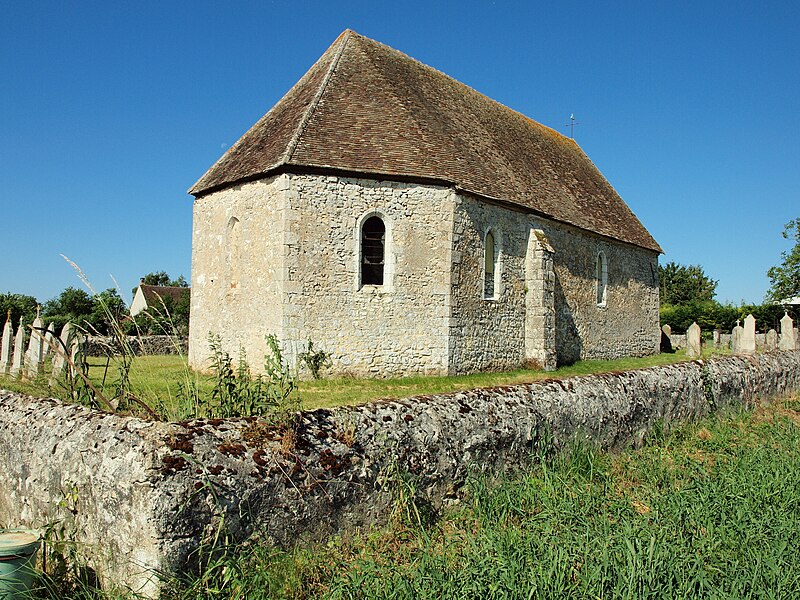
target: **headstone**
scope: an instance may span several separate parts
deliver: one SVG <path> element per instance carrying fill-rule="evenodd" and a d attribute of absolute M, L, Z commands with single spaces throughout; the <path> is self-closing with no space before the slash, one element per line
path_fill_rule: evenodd
<path fill-rule="evenodd" d="M 28 350 L 25 357 L 25 371 L 27 376 L 31 378 L 37 377 L 41 371 L 43 359 L 43 350 L 44 338 L 41 330 L 43 326 L 41 318 L 38 313 L 31 327 L 31 334 L 29 340 Z"/>
<path fill-rule="evenodd" d="M 743 328 L 739 324 L 739 320 L 737 320 L 737 325 L 732 329 L 731 336 L 731 352 L 734 354 L 739 354 L 741 347 L 741 342 L 743 334 Z"/>
<path fill-rule="evenodd" d="M 53 351 L 53 347 L 55 335 L 55 326 L 52 320 L 47 329 L 44 340 L 43 349 L 43 359 L 50 355 Z"/>
<path fill-rule="evenodd" d="M 88 366 L 86 362 L 86 349 L 87 341 L 85 336 L 79 332 L 76 332 L 72 342 L 70 356 L 72 363 L 76 369 L 84 373 L 84 374 L 88 373 Z"/>
<path fill-rule="evenodd" d="M 778 335 L 776 329 L 770 329 L 767 333 L 765 337 L 765 352 L 775 352 L 778 348 Z"/>
<path fill-rule="evenodd" d="M 13 338 L 11 318 L 11 311 L 9 309 L 3 330 L 2 339 L 2 343 L 0 346 L 0 375 L 4 375 L 8 374 L 11 365 L 13 342 Z"/>
<path fill-rule="evenodd" d="M 739 353 L 746 354 L 753 354 L 756 350 L 756 334 L 755 327 L 756 321 L 752 314 L 747 314 L 749 315 L 745 318 L 743 331 L 741 336 Z"/>
<path fill-rule="evenodd" d="M 721 344 L 721 330 L 717 328 L 713 332 L 713 344 L 714 348 L 719 348 Z"/>
<path fill-rule="evenodd" d="M 50 380 L 51 387 L 60 376 L 66 363 L 66 357 L 70 351 L 74 335 L 71 323 L 67 322 L 63 327 L 60 337 L 60 342 L 54 339 L 57 350 L 54 355 Z"/>
<path fill-rule="evenodd" d="M 793 328 L 793 321 L 787 312 L 781 320 L 780 323 L 781 329 L 781 333 L 779 341 L 779 350 L 793 350 L 797 349 L 797 342 L 794 329 Z"/>
<path fill-rule="evenodd" d="M 666 324 L 661 327 L 664 334 L 665 334 L 669 337 L 672 333 L 670 325 Z"/>
<path fill-rule="evenodd" d="M 701 330 L 699 326 L 696 322 L 693 322 L 691 326 L 687 330 L 686 334 L 687 342 L 687 356 L 691 358 L 698 358 L 702 356 L 701 335 Z"/>
<path fill-rule="evenodd" d="M 670 336 L 665 332 L 663 327 L 660 333 L 660 353 L 674 353 L 674 349 L 673 349 Z"/>
<path fill-rule="evenodd" d="M 25 350 L 24 343 L 25 345 L 25 331 L 21 320 L 15 337 L 14 346 L 14 350 L 10 372 L 10 375 L 16 377 L 21 373 L 23 367 Z"/>

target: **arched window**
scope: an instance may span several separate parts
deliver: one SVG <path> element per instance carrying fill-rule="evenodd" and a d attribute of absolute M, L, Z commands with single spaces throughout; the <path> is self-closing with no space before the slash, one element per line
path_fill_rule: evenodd
<path fill-rule="evenodd" d="M 381 218 L 377 216 L 370 216 L 363 224 L 361 230 L 361 285 L 384 285 L 385 244 L 386 228 Z"/>
<path fill-rule="evenodd" d="M 596 302 L 598 306 L 606 306 L 607 284 L 608 275 L 607 270 L 607 263 L 606 258 L 603 252 L 599 252 L 597 256 L 596 265 Z"/>
<path fill-rule="evenodd" d="M 494 235 L 491 230 L 486 233 L 484 243 L 484 298 L 491 299 L 496 297 L 496 282 L 497 260 L 497 252 Z"/>

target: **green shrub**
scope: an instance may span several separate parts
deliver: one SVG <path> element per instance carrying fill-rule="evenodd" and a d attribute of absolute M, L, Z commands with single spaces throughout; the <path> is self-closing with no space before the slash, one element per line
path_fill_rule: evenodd
<path fill-rule="evenodd" d="M 306 351 L 299 353 L 298 358 L 310 371 L 314 379 L 319 379 L 321 369 L 331 364 L 331 354 L 322 349 L 314 350 L 312 341 L 309 337 Z"/>
<path fill-rule="evenodd" d="M 244 351 L 240 350 L 238 363 L 235 369 L 229 354 L 222 349 L 220 337 L 216 335 L 209 335 L 209 344 L 212 351 L 212 367 L 216 380 L 209 400 L 202 402 L 205 416 L 221 418 L 231 418 L 252 416 L 273 417 L 278 424 L 287 424 L 292 414 L 298 410 L 300 402 L 296 394 L 297 386 L 296 378 L 291 374 L 283 358 L 279 342 L 276 336 L 271 334 L 267 336 L 268 353 L 265 357 L 264 374 L 255 376 L 251 374 Z"/>

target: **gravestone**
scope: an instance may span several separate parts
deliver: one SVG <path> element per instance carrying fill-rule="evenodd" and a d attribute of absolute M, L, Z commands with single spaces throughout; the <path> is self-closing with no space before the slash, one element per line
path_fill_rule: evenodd
<path fill-rule="evenodd" d="M 31 378 L 37 377 L 42 370 L 44 337 L 41 331 L 43 323 L 37 311 L 37 315 L 32 324 L 28 347 L 25 357 L 25 371 L 27 376 Z"/>
<path fill-rule="evenodd" d="M 718 329 L 714 329 L 713 334 L 713 347 L 715 348 L 719 348 L 721 344 L 721 330 L 717 328 Z"/>
<path fill-rule="evenodd" d="M 667 335 L 667 336 L 671 336 L 672 333 L 670 325 L 666 324 L 664 325 L 663 325 L 661 329 L 662 329 L 663 333 Z"/>
<path fill-rule="evenodd" d="M 672 346 L 670 335 L 663 328 L 660 332 L 660 353 L 674 353 L 674 350 Z M 668 325 L 663 327 L 668 328 Z"/>
<path fill-rule="evenodd" d="M 43 360 L 53 352 L 53 346 L 55 335 L 55 326 L 53 322 L 51 322 L 48 327 L 44 338 L 43 351 Z"/>
<path fill-rule="evenodd" d="M 755 327 L 756 321 L 752 314 L 747 314 L 749 315 L 745 318 L 743 331 L 741 336 L 739 353 L 746 354 L 754 354 L 756 350 L 756 331 Z"/>
<path fill-rule="evenodd" d="M 687 330 L 686 334 L 687 344 L 687 349 L 686 353 L 689 358 L 698 358 L 702 355 L 701 336 L 701 330 L 699 326 L 696 322 L 693 322 L 691 326 Z"/>
<path fill-rule="evenodd" d="M 10 372 L 11 376 L 18 377 L 23 367 L 25 350 L 24 346 L 25 342 L 25 330 L 21 320 L 14 341 L 14 350 Z"/>
<path fill-rule="evenodd" d="M 787 312 L 781 320 L 780 322 L 781 330 L 781 334 L 779 340 L 779 350 L 793 350 L 797 349 L 797 341 L 795 337 L 795 332 L 793 328 L 793 321 Z"/>
<path fill-rule="evenodd" d="M 734 355 L 740 352 L 742 335 L 743 335 L 743 329 L 740 324 L 740 322 L 737 318 L 737 325 L 732 329 L 731 336 L 731 350 Z"/>
<path fill-rule="evenodd" d="M 776 329 L 770 329 L 767 333 L 765 337 L 765 352 L 775 352 L 778 348 L 778 335 Z"/>
<path fill-rule="evenodd" d="M 71 346 L 70 358 L 75 369 L 76 370 L 88 375 L 88 367 L 86 354 L 87 338 L 81 333 L 76 331 Z"/>
<path fill-rule="evenodd" d="M 60 341 L 54 340 L 56 348 L 52 362 L 52 368 L 50 380 L 50 385 L 54 384 L 60 376 L 66 363 L 66 358 L 71 350 L 71 347 L 74 335 L 71 323 L 67 322 L 62 329 L 60 337 Z"/>
<path fill-rule="evenodd" d="M 0 345 L 0 375 L 4 375 L 8 374 L 11 365 L 13 337 L 11 319 L 11 311 L 9 309 L 3 330 L 2 339 L 2 345 Z"/>

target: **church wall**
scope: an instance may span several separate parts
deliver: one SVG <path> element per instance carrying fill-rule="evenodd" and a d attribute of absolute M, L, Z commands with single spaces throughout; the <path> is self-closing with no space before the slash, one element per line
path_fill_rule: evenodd
<path fill-rule="evenodd" d="M 514 368 L 526 362 L 526 347 L 552 346 L 552 337 L 537 338 L 534 323 L 555 320 L 555 349 L 560 365 L 580 359 L 652 354 L 658 350 L 657 254 L 456 192 L 447 187 L 340 177 L 287 174 L 214 192 L 195 201 L 193 238 L 192 303 L 189 358 L 192 368 L 209 367 L 208 333 L 221 335 L 224 349 L 235 357 L 244 346 L 251 366 L 258 369 L 266 351 L 265 336 L 273 332 L 283 342 L 288 358 L 293 362 L 311 338 L 316 348 L 332 353 L 333 367 L 326 372 L 373 376 L 397 376 L 416 373 L 455 373 Z M 359 286 L 360 222 L 373 212 L 387 224 L 384 286 Z M 529 335 L 526 341 L 526 297 L 536 284 L 530 273 L 530 233 L 541 229 L 552 250 L 552 313 L 527 313 Z M 486 299 L 484 276 L 484 239 L 491 230 L 497 249 L 497 281 L 494 298 Z M 606 259 L 608 278 L 605 305 L 597 306 L 596 260 L 600 251 Z"/>
<path fill-rule="evenodd" d="M 287 177 L 282 175 L 225 189 L 197 199 L 194 206 L 193 231 L 191 317 L 189 339 L 189 363 L 192 368 L 207 369 L 210 363 L 209 333 L 220 335 L 223 349 L 236 359 L 241 347 L 245 348 L 250 365 L 258 369 L 266 352 L 265 336 L 271 332 L 282 338 L 282 291 L 285 274 L 283 265 L 285 205 Z"/>
<path fill-rule="evenodd" d="M 540 220 L 539 224 L 547 236 L 554 249 L 556 334 L 557 359 L 559 364 L 568 364 L 580 359 L 607 359 L 655 354 L 659 347 L 659 304 L 657 274 L 657 253 L 604 238 L 561 224 Z M 599 251 L 603 253 L 607 264 L 607 287 L 605 306 L 598 306 L 597 299 L 596 261 Z"/>
<path fill-rule="evenodd" d="M 455 372 L 515 368 L 525 362 L 525 325 L 526 305 L 525 258 L 531 229 L 541 230 L 554 250 L 553 257 L 554 275 L 555 343 L 558 364 L 568 364 L 580 359 L 647 355 L 658 352 L 658 313 L 657 254 L 590 234 L 578 229 L 481 201 L 466 195 L 459 195 L 455 212 L 454 263 L 451 332 L 450 371 Z M 483 290 L 483 240 L 488 227 L 501 239 L 501 292 L 496 300 L 485 300 Z M 601 250 L 607 262 L 607 287 L 605 306 L 597 306 L 596 259 Z"/>
<path fill-rule="evenodd" d="M 372 376 L 397 376 L 418 373 L 446 373 L 449 314 L 450 264 L 453 192 L 450 188 L 353 178 L 292 175 L 288 198 L 286 264 L 288 276 L 284 289 L 285 295 L 283 329 L 291 354 L 302 351 L 309 337 L 315 346 L 333 354 L 333 366 L 327 373 L 347 373 Z M 359 285 L 360 221 L 373 212 L 381 217 L 387 228 L 385 279 L 383 286 Z"/>
<path fill-rule="evenodd" d="M 518 366 L 524 361 L 525 345 L 525 261 L 528 231 L 527 219 L 524 214 L 485 203 L 472 197 L 459 194 L 454 216 L 455 226 L 453 263 L 450 371 L 454 373 L 508 369 Z M 484 299 L 484 239 L 488 230 L 492 231 L 498 251 L 497 273 L 499 280 L 497 299 Z"/>

